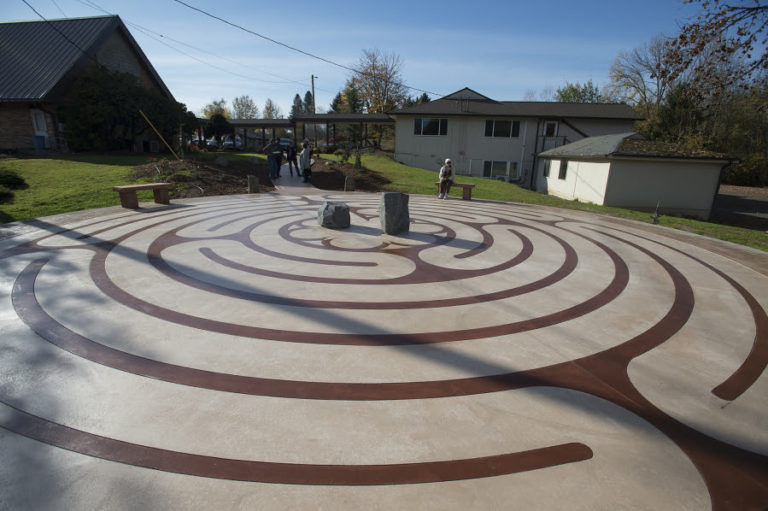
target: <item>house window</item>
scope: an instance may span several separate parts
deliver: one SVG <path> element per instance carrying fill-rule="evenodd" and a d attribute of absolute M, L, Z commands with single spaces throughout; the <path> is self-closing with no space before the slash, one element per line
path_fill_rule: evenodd
<path fill-rule="evenodd" d="M 504 138 L 515 137 L 519 137 L 520 125 L 520 121 L 502 120 L 486 120 L 485 127 L 485 137 L 500 137 Z"/>
<path fill-rule="evenodd" d="M 414 121 L 414 135 L 437 136 L 443 136 L 447 135 L 447 119 L 421 118 L 416 118 Z"/>
<path fill-rule="evenodd" d="M 551 121 L 553 122 L 546 122 L 545 125 L 544 136 L 547 137 L 552 137 L 556 136 L 557 132 L 557 122 Z"/>
<path fill-rule="evenodd" d="M 508 175 L 508 162 L 504 161 L 489 161 L 487 160 L 483 162 L 483 177 L 491 178 L 496 179 L 500 177 L 506 179 Z"/>
<path fill-rule="evenodd" d="M 543 173 L 543 177 L 549 177 L 550 174 L 551 160 L 545 160 L 544 164 Z"/>
<path fill-rule="evenodd" d="M 558 179 L 563 180 L 565 180 L 567 172 L 568 160 L 561 160 L 559 170 Z"/>

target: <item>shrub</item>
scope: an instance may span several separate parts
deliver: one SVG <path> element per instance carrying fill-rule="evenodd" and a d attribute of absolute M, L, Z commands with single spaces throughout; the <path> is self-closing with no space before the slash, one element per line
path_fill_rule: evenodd
<path fill-rule="evenodd" d="M 728 166 L 723 173 L 722 182 L 726 184 L 746 186 L 768 186 L 768 156 L 764 153 L 753 153 L 744 158 L 740 163 Z"/>

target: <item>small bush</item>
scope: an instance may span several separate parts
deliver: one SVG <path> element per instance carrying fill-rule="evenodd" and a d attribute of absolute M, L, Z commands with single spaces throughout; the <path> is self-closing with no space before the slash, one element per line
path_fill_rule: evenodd
<path fill-rule="evenodd" d="M 742 159 L 740 163 L 728 166 L 723 173 L 722 182 L 726 184 L 757 187 L 768 186 L 768 156 L 764 153 L 754 153 Z"/>
<path fill-rule="evenodd" d="M 178 172 L 169 176 L 168 179 L 170 182 L 179 183 L 188 182 L 192 180 L 192 176 L 186 173 Z"/>
<path fill-rule="evenodd" d="M 28 187 L 28 186 L 24 179 L 16 173 L 12 171 L 8 170 L 0 170 L 0 186 L 4 187 L 7 189 L 23 189 Z"/>

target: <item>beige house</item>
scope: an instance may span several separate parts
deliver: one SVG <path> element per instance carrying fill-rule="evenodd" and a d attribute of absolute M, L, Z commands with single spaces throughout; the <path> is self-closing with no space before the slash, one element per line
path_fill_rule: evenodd
<path fill-rule="evenodd" d="M 536 191 L 566 199 L 644 211 L 658 211 L 662 214 L 670 214 L 708 219 L 718 189 L 721 170 L 732 161 L 720 154 L 681 149 L 670 144 L 648 141 L 633 132 L 589 138 L 542 152 L 536 182 Z"/>
<path fill-rule="evenodd" d="M 0 23 L 0 114 L 0 149 L 42 149 L 65 150 L 66 146 L 58 116 L 58 108 L 75 79 L 91 66 L 102 65 L 113 71 L 132 73 L 138 77 L 145 87 L 158 89 L 166 98 L 173 100 L 173 96 L 118 16 L 102 16 L 41 21 Z M 141 141 L 138 150 L 160 147 L 153 136 Z"/>
<path fill-rule="evenodd" d="M 533 177 L 538 155 L 541 151 L 592 136 L 631 131 L 635 121 L 642 118 L 625 104 L 580 104 L 548 102 L 524 102 L 496 101 L 466 88 L 439 99 L 405 108 L 389 113 L 395 120 L 395 159 L 410 166 L 437 171 L 446 158 L 452 158 L 457 173 L 515 182 L 529 188 L 534 188 Z"/>

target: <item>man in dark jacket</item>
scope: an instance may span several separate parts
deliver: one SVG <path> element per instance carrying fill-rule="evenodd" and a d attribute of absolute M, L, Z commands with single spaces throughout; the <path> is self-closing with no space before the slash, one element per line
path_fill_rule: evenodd
<path fill-rule="evenodd" d="M 282 148 L 279 143 L 279 140 L 273 138 L 263 151 L 267 156 L 270 179 L 275 179 L 279 177 L 282 157 Z"/>
<path fill-rule="evenodd" d="M 290 140 L 289 144 L 286 151 L 287 161 L 291 175 L 293 177 L 293 168 L 295 168 L 297 177 L 301 175 L 299 169 L 297 159 L 297 149 L 293 140 Z"/>

